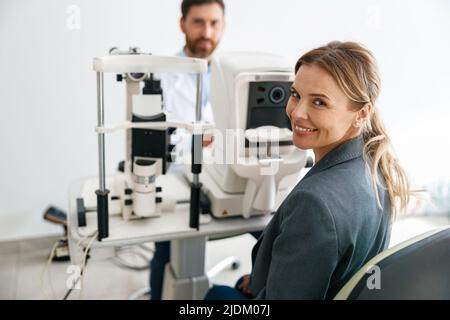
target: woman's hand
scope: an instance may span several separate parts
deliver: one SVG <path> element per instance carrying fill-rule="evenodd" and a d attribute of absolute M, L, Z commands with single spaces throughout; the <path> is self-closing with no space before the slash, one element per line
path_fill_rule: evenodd
<path fill-rule="evenodd" d="M 238 287 L 239 290 L 244 294 L 248 295 L 252 295 L 252 294 L 250 290 L 250 275 L 248 274 L 243 276 L 243 280 L 241 284 Z"/>

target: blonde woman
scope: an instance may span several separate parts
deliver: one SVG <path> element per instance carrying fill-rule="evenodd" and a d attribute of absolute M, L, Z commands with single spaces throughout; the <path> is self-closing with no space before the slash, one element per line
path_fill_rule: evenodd
<path fill-rule="evenodd" d="M 315 155 L 315 164 L 308 173 L 295 187 L 282 204 L 254 247 L 252 253 L 253 268 L 251 274 L 241 278 L 236 287 L 214 286 L 207 294 L 206 299 L 331 299 L 351 277 L 369 260 L 388 246 L 390 235 L 390 225 L 396 213 L 406 207 L 410 194 L 407 177 L 392 153 L 389 137 L 381 122 L 376 102 L 380 89 L 380 80 L 375 60 L 371 52 L 359 44 L 351 42 L 334 42 L 308 52 L 299 59 L 295 67 L 296 74 L 286 112 L 291 121 L 294 145 L 302 149 L 312 149 Z"/>

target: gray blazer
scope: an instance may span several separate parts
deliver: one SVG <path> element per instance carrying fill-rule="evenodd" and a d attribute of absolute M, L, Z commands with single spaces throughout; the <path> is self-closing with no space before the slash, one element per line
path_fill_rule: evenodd
<path fill-rule="evenodd" d="M 251 275 L 250 289 L 257 299 L 332 299 L 345 283 L 369 260 L 388 246 L 390 235 L 390 201 L 386 191 L 378 188 L 383 209 L 378 207 L 369 171 L 362 157 L 364 143 L 361 136 L 347 142 L 325 155 L 305 176 L 294 188 L 281 205 L 253 249 L 252 254 L 253 269 Z"/>

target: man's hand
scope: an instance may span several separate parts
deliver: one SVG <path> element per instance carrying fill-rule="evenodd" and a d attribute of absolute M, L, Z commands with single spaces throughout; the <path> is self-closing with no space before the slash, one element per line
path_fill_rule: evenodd
<path fill-rule="evenodd" d="M 247 295 L 252 295 L 251 291 L 250 290 L 250 275 L 248 274 L 244 276 L 243 275 L 243 280 L 241 284 L 238 287 L 239 290 L 243 293 Z"/>
<path fill-rule="evenodd" d="M 212 138 L 214 138 L 212 134 L 204 134 L 203 137 L 203 147 L 207 147 L 208 146 L 212 143 L 214 139 Z"/>

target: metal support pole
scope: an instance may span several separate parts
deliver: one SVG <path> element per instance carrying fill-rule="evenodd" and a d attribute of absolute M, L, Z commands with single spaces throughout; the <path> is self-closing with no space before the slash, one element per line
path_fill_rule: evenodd
<path fill-rule="evenodd" d="M 201 122 L 202 118 L 203 82 L 203 74 L 198 72 L 197 77 L 197 81 L 196 104 L 196 116 L 195 118 L 196 122 Z M 193 156 L 194 164 L 201 166 L 202 158 L 202 147 L 203 139 L 201 134 L 201 138 L 197 137 L 196 139 L 194 132 L 193 147 Z M 199 168 L 200 172 L 195 172 L 193 176 L 193 180 L 194 184 L 199 185 L 199 174 L 201 171 L 201 167 Z"/>
<path fill-rule="evenodd" d="M 99 167 L 99 188 L 103 193 L 106 189 L 105 182 L 105 140 L 104 133 L 98 133 L 98 145 Z M 98 127 L 103 127 L 104 123 L 104 102 L 103 79 L 103 72 L 97 72 L 97 102 L 98 120 L 98 124 L 97 122 Z"/>
<path fill-rule="evenodd" d="M 109 223 L 108 198 L 109 190 L 106 189 L 105 176 L 105 134 L 98 132 L 98 144 L 99 166 L 99 190 L 96 191 L 97 199 L 98 236 L 98 241 L 109 236 Z M 98 118 L 98 127 L 104 127 L 104 97 L 103 74 L 102 72 L 97 72 L 97 96 Z"/>
<path fill-rule="evenodd" d="M 198 133 L 194 129 L 191 152 L 192 152 L 192 160 L 191 169 L 193 176 L 193 182 L 191 186 L 190 219 L 189 227 L 199 229 L 200 201 L 200 194 L 202 185 L 199 180 L 199 175 L 201 172 L 203 135 L 202 132 Z M 198 72 L 197 77 L 197 93 L 196 116 L 196 122 L 200 122 L 202 115 L 202 100 L 203 78 L 203 74 Z"/>

